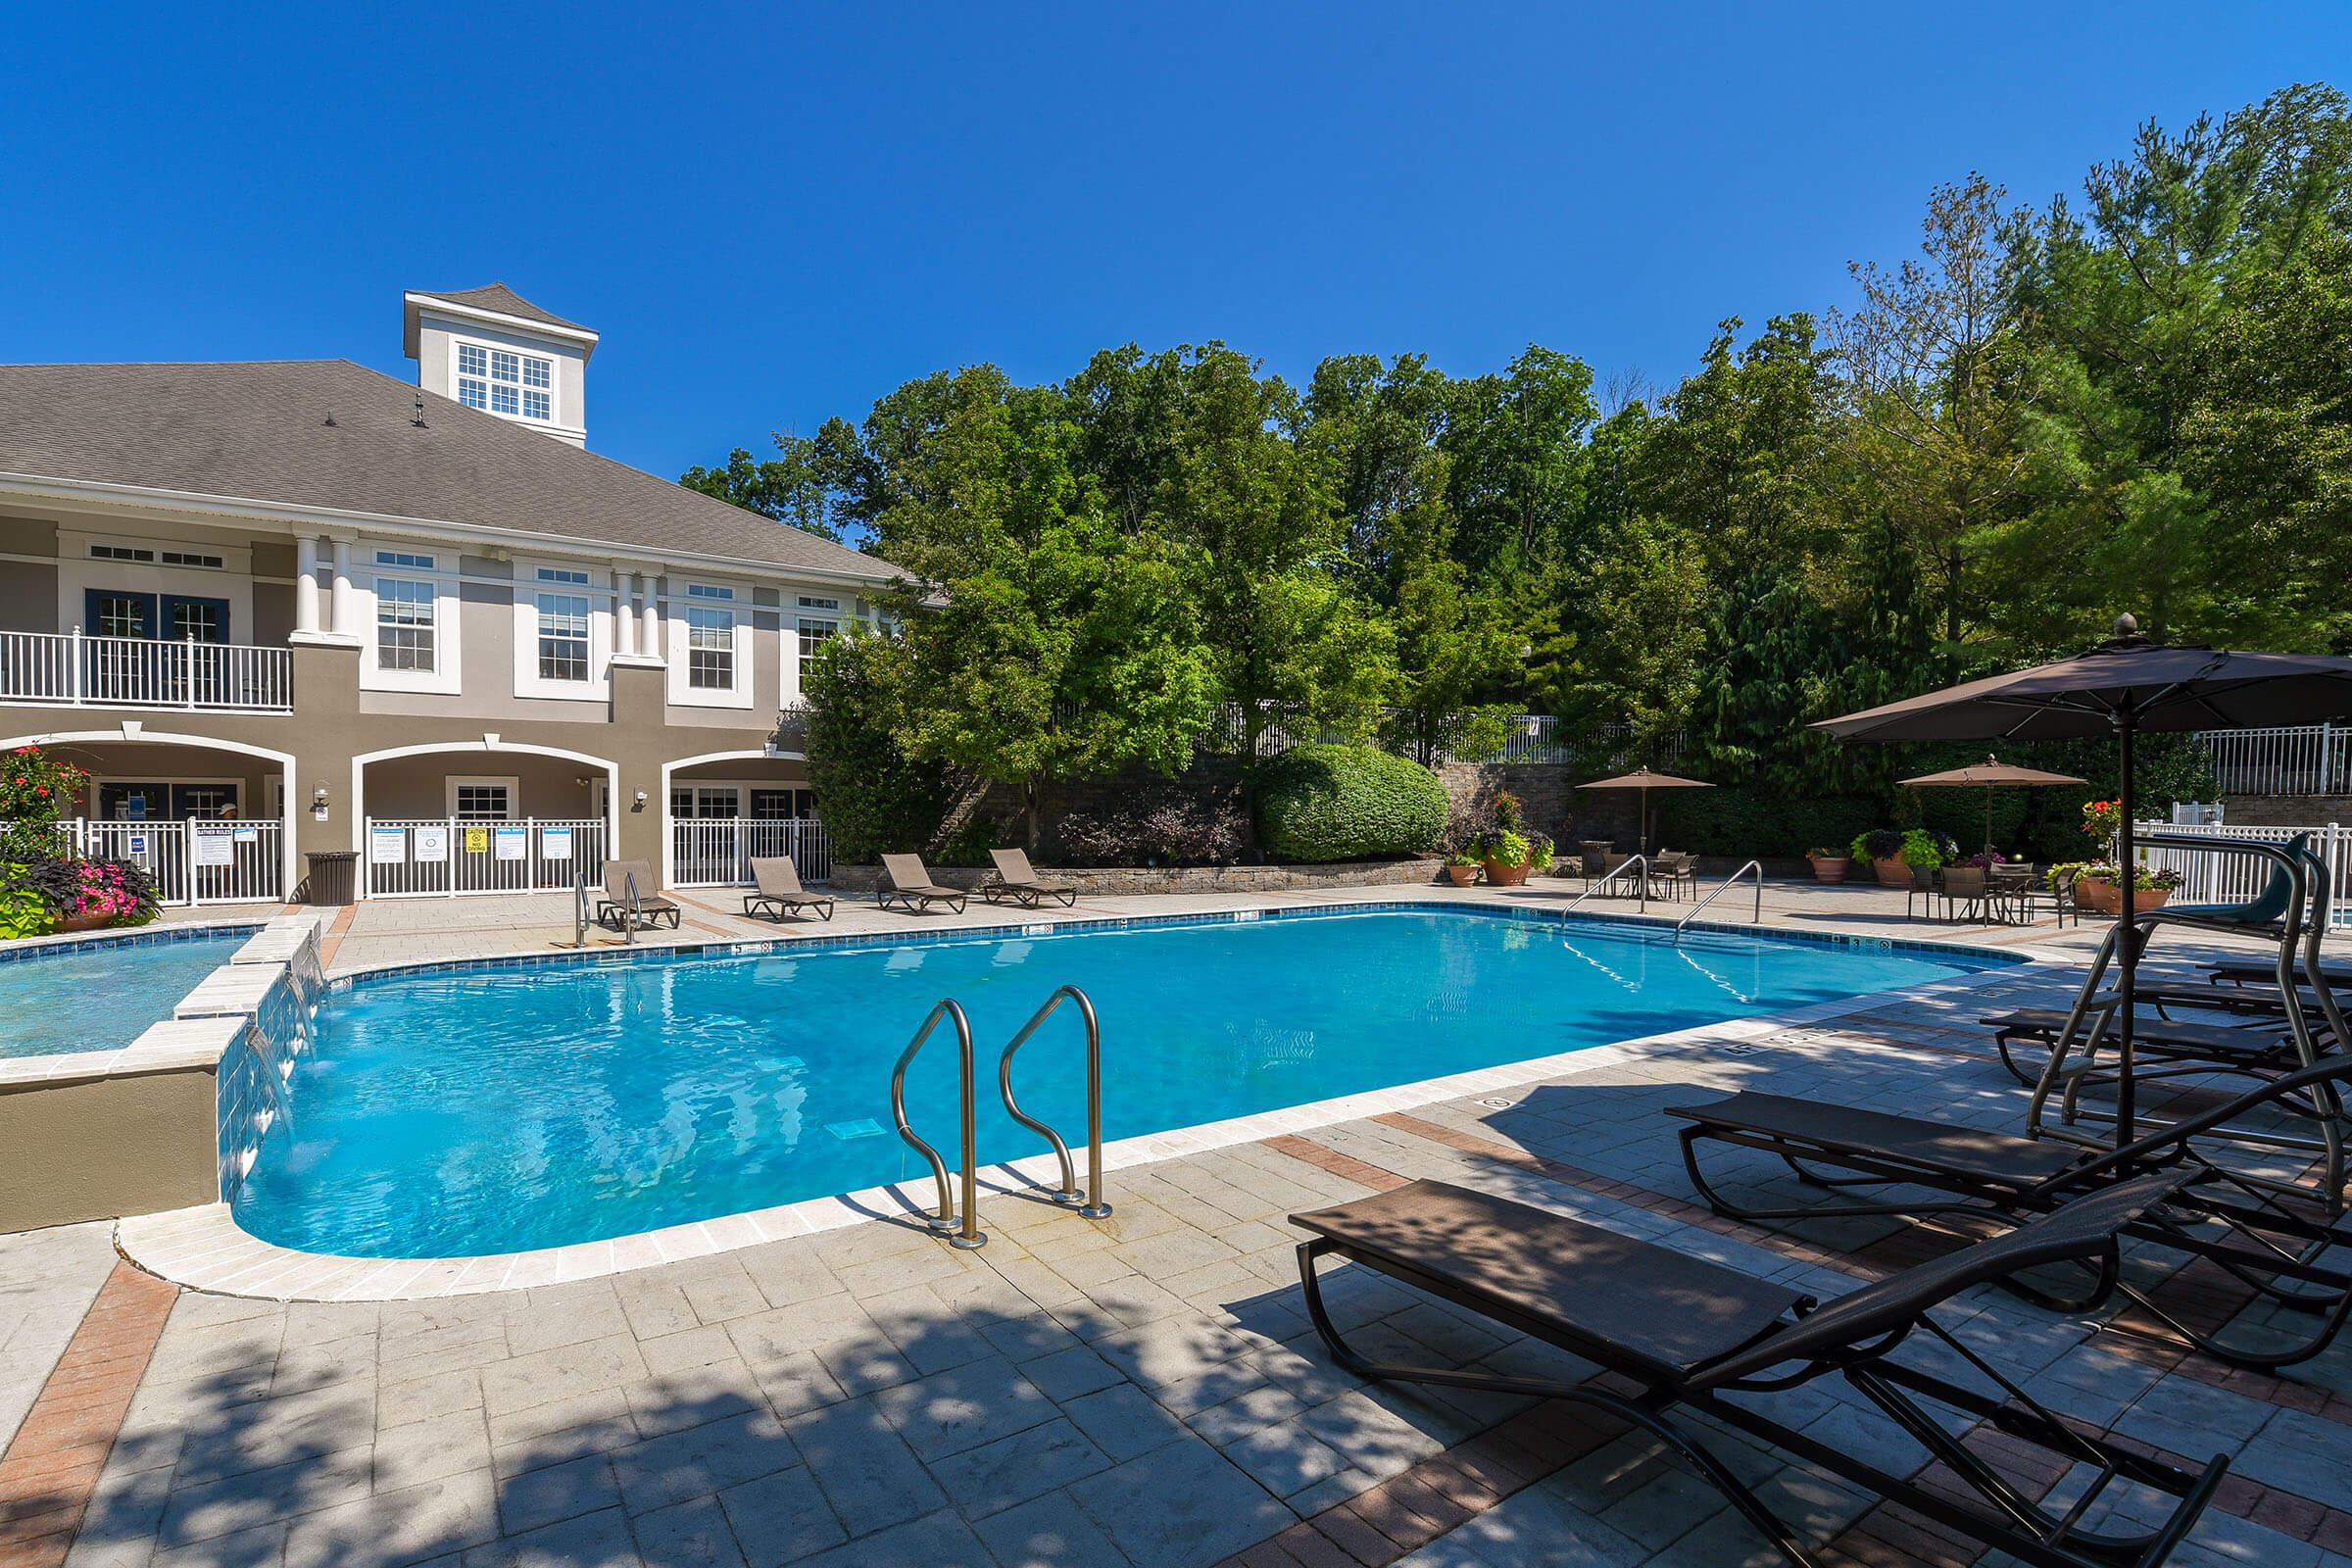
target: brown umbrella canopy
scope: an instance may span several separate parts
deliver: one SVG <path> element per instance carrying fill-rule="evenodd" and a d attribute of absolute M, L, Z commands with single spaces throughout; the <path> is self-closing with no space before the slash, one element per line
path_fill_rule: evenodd
<path fill-rule="evenodd" d="M 1649 789 L 1684 788 L 1713 788 L 1712 783 L 1655 772 L 1645 766 L 1629 773 L 1577 785 L 1581 789 L 1635 789 L 1642 792 L 1637 849 L 1646 855 L 1648 846 L 1648 821 L 1646 808 L 1646 794 Z"/>
<path fill-rule="evenodd" d="M 1985 789 L 1985 851 L 1992 851 L 1991 823 L 1993 788 L 2083 784 L 2083 779 L 2000 762 L 1989 754 L 1984 762 L 1946 771 L 1899 780 L 1903 786 L 1937 787 L 1977 787 Z"/>
<path fill-rule="evenodd" d="M 2133 741 L 2137 732 L 2243 729 L 2306 724 L 2352 715 L 2352 660 L 2314 655 L 2234 652 L 2204 647 L 2160 645 L 2138 634 L 2135 620 L 2120 616 L 2112 639 L 2081 656 L 1959 685 L 1816 723 L 1813 727 L 1848 740 L 1887 742 L 2117 737 L 2120 756 L 2120 849 L 2125 915 L 2118 939 L 2119 975 L 2117 1144 L 2132 1141 L 2134 1115 L 2133 1049 L 2136 961 L 2144 939 L 2132 921 L 2132 883 L 2136 865 L 2134 839 Z"/>

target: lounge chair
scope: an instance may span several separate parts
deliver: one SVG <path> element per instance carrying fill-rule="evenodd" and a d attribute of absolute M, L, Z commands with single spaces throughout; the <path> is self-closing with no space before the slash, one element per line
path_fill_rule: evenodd
<path fill-rule="evenodd" d="M 2352 1241 L 2315 1206 L 2283 1204 L 2259 1182 L 2213 1163 L 2196 1146 L 2253 1111 L 2297 1109 L 2306 1096 L 2328 1093 L 2352 1075 L 2352 1057 L 2338 1056 L 2263 1083 L 2228 1102 L 2142 1135 L 2123 1150 L 2095 1148 L 1752 1091 L 1666 1112 L 1689 1123 L 1678 1134 L 1693 1190 L 1720 1215 L 1748 1221 L 1889 1216 L 1963 1215 L 2009 1224 L 2075 1206 L 2088 1194 L 2112 1190 L 2133 1170 L 2168 1168 L 2191 1185 L 2174 1195 L 2165 1213 L 2134 1219 L 2125 1234 L 2212 1263 L 2258 1295 L 2318 1320 L 2308 1339 L 2289 1342 L 2271 1328 L 2253 1348 L 2220 1339 L 2226 1324 L 2207 1330 L 2180 1321 L 2130 1280 L 2105 1276 L 2091 1296 L 2067 1300 L 2021 1290 L 2047 1304 L 2080 1311 L 2118 1290 L 2202 1350 L 2238 1365 L 2270 1370 L 2306 1359 L 2327 1347 L 2352 1312 L 2352 1273 L 2321 1264 L 2331 1248 Z M 1799 1207 L 1735 1202 L 1707 1179 L 1697 1155 L 1702 1141 L 1771 1153 L 1826 1198 Z M 1879 1188 L 1864 1200 L 1829 1200 L 1828 1193 Z M 1904 1196 L 1902 1189 L 1928 1189 L 1934 1197 Z"/>
<path fill-rule="evenodd" d="M 2231 1068 L 2289 1067 L 2299 1064 L 2291 1038 L 2281 1030 L 2259 1024 L 2220 1024 L 2171 1019 L 2153 1011 L 2134 1015 L 2133 1042 L 2138 1054 L 2176 1060 L 2207 1061 Z M 1993 1044 L 2011 1074 L 2030 1088 L 2040 1083 L 2044 1064 L 2022 1065 L 2012 1052 L 2019 1043 L 2031 1043 L 2046 1054 L 2066 1031 L 2070 1015 L 2065 1008 L 2023 1007 L 1978 1020 L 1994 1028 Z M 2112 1005 L 2085 1015 L 2089 1026 L 2103 1038 L 2113 1038 L 2115 1022 Z"/>
<path fill-rule="evenodd" d="M 983 884 L 979 890 L 986 902 L 994 904 L 1009 900 L 1022 907 L 1035 908 L 1045 898 L 1057 899 L 1065 907 L 1074 906 L 1077 890 L 1069 884 L 1045 882 L 1037 876 L 1024 851 L 1000 849 L 990 851 L 998 878 L 997 883 Z"/>
<path fill-rule="evenodd" d="M 813 910 L 827 922 L 833 917 L 835 903 L 831 898 L 809 894 L 802 886 L 795 861 L 789 857 L 753 858 L 751 864 L 757 891 L 744 897 L 743 906 L 746 917 L 761 915 L 780 921 L 785 914 Z"/>
<path fill-rule="evenodd" d="M 2194 1525 L 2228 1469 L 2223 1454 L 2192 1471 L 2175 1468 L 2058 1417 L 1936 1322 L 1931 1312 L 1965 1289 L 2041 1264 L 2082 1259 L 2117 1271 L 2121 1228 L 2166 1200 L 2185 1177 L 2158 1172 L 2082 1199 L 2044 1218 L 1817 1305 L 1810 1297 L 1717 1263 L 1518 1202 L 1429 1180 L 1291 1219 L 1313 1236 L 1298 1248 L 1306 1304 L 1314 1326 L 1343 1367 L 1355 1375 L 1546 1397 L 1605 1412 L 1661 1440 L 1799 1568 L 1816 1562 L 1788 1525 L 1703 1442 L 1703 1430 L 1681 1415 L 1705 1415 L 2000 1551 L 2044 1568 L 2160 1564 Z M 1347 1346 L 1324 1307 L 1316 1261 L 1337 1255 L 1601 1366 L 1613 1377 L 1578 1383 L 1371 1362 Z M 1945 1416 L 1915 1396 L 1997 1427 L 2007 1445 L 2031 1446 L 2040 1480 L 2084 1463 L 2092 1499 L 2118 1477 L 2180 1500 L 2151 1528 L 2125 1538 L 2090 1532 L 2088 1498 L 2061 1514 L 2038 1506 L 1981 1452 L 1952 1437 Z M 1768 1396 L 1835 1372 L 1863 1396 L 1850 1410 L 1878 1409 L 1944 1467 L 1915 1481 L 1883 1469 L 1849 1430 L 1818 1437 L 1772 1419 Z M 1914 1332 L 1930 1337 L 1929 1361 L 1964 1360 L 1997 1395 L 1958 1384 L 1889 1354 Z M 1796 1423 L 1813 1421 L 1827 1401 L 1799 1399 Z"/>
<path fill-rule="evenodd" d="M 903 905 L 909 913 L 926 912 L 933 904 L 947 904 L 954 912 L 962 913 L 968 898 L 967 892 L 936 885 L 917 855 L 883 855 L 883 867 L 889 886 L 878 894 L 877 905 L 885 909 L 895 903 Z"/>
<path fill-rule="evenodd" d="M 648 860 L 606 860 L 604 875 L 605 892 L 594 916 L 599 923 L 623 931 L 629 923 L 633 883 L 635 922 L 640 928 L 652 926 L 665 918 L 672 929 L 678 928 L 682 912 L 679 906 L 662 895 Z"/>
<path fill-rule="evenodd" d="M 2235 960 L 2211 963 L 2205 967 L 2209 983 L 2214 988 L 2240 987 L 2276 990 L 2277 965 L 2275 960 Z M 2330 989 L 2352 990 L 2352 968 L 2324 964 L 2319 974 Z M 2296 964 L 2289 970 L 2305 982 L 2310 977 Z"/>

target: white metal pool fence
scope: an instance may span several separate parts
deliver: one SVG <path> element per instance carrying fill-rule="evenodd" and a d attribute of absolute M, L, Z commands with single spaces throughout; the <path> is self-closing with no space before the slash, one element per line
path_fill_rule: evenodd
<path fill-rule="evenodd" d="M 670 885 L 681 887 L 748 886 L 753 883 L 751 860 L 790 856 L 804 882 L 823 880 L 831 875 L 830 838 L 820 821 L 813 818 L 760 819 L 737 816 L 673 820 Z"/>
<path fill-rule="evenodd" d="M 137 864 L 156 882 L 160 904 L 175 906 L 277 901 L 283 897 L 282 822 L 272 819 L 95 820 L 73 819 L 57 824 L 77 855 Z"/>
<path fill-rule="evenodd" d="M 2352 829 L 2330 824 L 2323 827 L 2197 825 L 2145 821 L 2137 823 L 2134 833 L 2203 840 L 2250 840 L 2282 845 L 2298 834 L 2309 834 L 2312 848 L 2326 867 L 2329 899 L 2328 924 L 2332 935 L 2352 928 Z M 2184 879 L 2173 899 L 2182 903 L 2249 902 L 2260 894 L 2270 879 L 2275 863 L 2257 855 L 2152 847 L 2145 851 L 2145 862 L 2151 869 L 2177 869 Z"/>
<path fill-rule="evenodd" d="M 1502 716 L 1503 734 L 1496 745 L 1479 747 L 1458 741 L 1439 746 L 1432 761 L 1583 763 L 1608 772 L 1642 761 L 1663 765 L 1679 759 L 1683 742 L 1679 731 L 1642 742 L 1630 725 L 1619 723 L 1574 726 L 1548 714 L 1520 713 Z M 1270 710 L 1256 738 L 1255 756 L 1270 759 L 1302 744 L 1343 744 L 1369 741 L 1402 753 L 1411 753 L 1411 744 L 1399 738 L 1408 715 L 1403 710 L 1382 709 L 1379 721 L 1383 733 L 1366 736 L 1334 727 L 1303 722 Z M 1221 704 L 1200 743 L 1200 750 L 1235 756 L 1249 748 L 1245 709 L 1240 703 Z M 1441 732 L 1458 736 L 1482 728 L 1477 715 L 1456 712 L 1444 716 Z"/>
<path fill-rule="evenodd" d="M 606 824 L 603 819 L 468 820 L 455 817 L 432 819 L 370 819 L 365 820 L 361 856 L 365 897 L 375 898 L 449 897 L 508 893 L 567 892 L 583 877 L 590 888 L 601 888 L 606 855 Z"/>
<path fill-rule="evenodd" d="M 2223 795 L 2312 795 L 2352 794 L 2352 727 L 2324 724 L 2198 733 Z"/>

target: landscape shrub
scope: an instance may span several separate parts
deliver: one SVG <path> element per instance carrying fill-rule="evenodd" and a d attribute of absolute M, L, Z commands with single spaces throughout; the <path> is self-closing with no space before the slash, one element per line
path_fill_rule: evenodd
<path fill-rule="evenodd" d="M 1239 782 L 1220 784 L 1190 776 L 1174 780 L 1142 778 L 1104 804 L 1064 812 L 1055 829 L 1061 863 L 1075 866 L 1227 865 L 1238 862 L 1247 848 L 1247 811 Z"/>
<path fill-rule="evenodd" d="M 1434 848 L 1446 830 L 1449 811 L 1448 794 L 1434 773 L 1418 763 L 1365 746 L 1310 745 L 1298 747 L 1261 765 L 1258 774 L 1257 807 L 1261 845 L 1274 860 L 1311 862 L 1414 855 Z"/>

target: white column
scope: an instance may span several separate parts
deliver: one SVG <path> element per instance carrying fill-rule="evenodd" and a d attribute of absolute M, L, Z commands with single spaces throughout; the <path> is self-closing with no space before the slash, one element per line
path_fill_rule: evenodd
<path fill-rule="evenodd" d="M 616 572 L 614 578 L 613 619 L 614 629 L 614 650 L 616 655 L 628 657 L 636 654 L 636 621 L 634 604 L 636 575 Z"/>
<path fill-rule="evenodd" d="M 644 653 L 656 659 L 665 659 L 660 604 L 660 578 L 649 573 L 643 580 L 645 587 L 641 648 Z"/>
<path fill-rule="evenodd" d="M 352 550 L 349 540 L 337 539 L 332 542 L 332 580 L 329 624 L 335 635 L 356 638 L 356 597 L 352 581 Z"/>
<path fill-rule="evenodd" d="M 318 540 L 306 534 L 298 539 L 298 564 L 295 584 L 295 631 L 305 634 L 317 634 L 319 630 L 319 612 L 318 574 Z"/>

